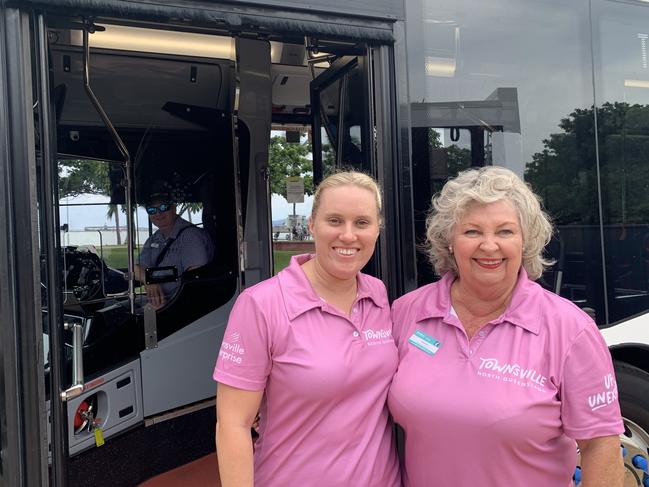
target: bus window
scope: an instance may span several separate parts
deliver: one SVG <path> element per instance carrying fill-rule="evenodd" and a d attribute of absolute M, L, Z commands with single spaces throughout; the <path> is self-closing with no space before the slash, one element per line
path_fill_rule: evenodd
<path fill-rule="evenodd" d="M 412 127 L 412 160 L 413 172 L 418 175 L 413 180 L 413 201 L 415 232 L 419 236 L 423 236 L 425 232 L 425 221 L 430 205 L 431 197 L 439 191 L 447 180 L 457 175 L 462 170 L 469 169 L 472 165 L 472 132 L 465 128 L 423 127 Z M 435 276 L 426 256 L 420 252 L 417 256 L 417 272 L 419 282 L 423 284 L 435 280 Z"/>
<path fill-rule="evenodd" d="M 597 130 L 600 173 L 604 255 L 609 323 L 614 323 L 649 311 L 649 195 L 647 191 L 648 168 L 646 156 L 649 151 L 649 125 L 646 120 L 649 110 L 649 93 L 646 80 L 647 64 L 646 52 L 648 35 L 646 27 L 649 11 L 646 7 L 598 1 L 594 11 L 595 79 L 597 107 Z M 573 117 L 576 122 L 584 120 L 585 113 Z"/>
<path fill-rule="evenodd" d="M 121 165 L 103 161 L 82 159 L 72 160 L 62 159 L 58 161 L 59 185 L 59 218 L 61 231 L 60 240 L 63 247 L 64 297 L 63 301 L 67 308 L 75 303 L 79 307 L 90 306 L 91 303 L 102 304 L 107 297 L 125 293 L 128 287 L 125 274 L 127 257 L 125 241 L 126 229 L 122 206 L 111 203 L 111 173 L 121 180 L 123 172 Z"/>
<path fill-rule="evenodd" d="M 319 75 L 312 83 L 312 104 L 314 108 L 314 163 L 322 166 L 323 175 L 330 170 L 330 166 L 352 168 L 370 172 L 373 158 L 371 147 L 370 124 L 368 109 L 369 104 L 365 79 L 365 59 L 361 56 L 343 56 L 332 63 L 331 67 Z"/>
<path fill-rule="evenodd" d="M 607 323 L 602 246 L 598 236 L 600 225 L 598 198 L 596 144 L 592 123 L 594 99 L 590 52 L 589 6 L 587 1 L 570 2 L 498 1 L 497 5 L 481 6 L 470 0 L 450 1 L 416 0 L 407 11 L 408 76 L 413 128 L 430 127 L 445 131 L 465 128 L 471 132 L 471 167 L 489 164 L 506 166 L 524 178 L 543 199 L 546 208 L 558 229 L 557 242 L 548 248 L 560 264 L 544 276 L 543 282 L 550 289 L 560 284 L 559 292 L 593 315 L 599 324 Z M 419 285 L 435 277 L 421 259 L 418 268 Z M 417 231 L 418 242 L 425 239 L 421 222 Z M 419 181 L 419 175 L 414 171 L 412 181 Z M 424 210 L 423 197 L 419 207 L 420 215 Z M 560 279 L 556 273 L 559 266 L 563 271 Z M 460 132 L 459 142 L 466 139 Z M 554 22 L 559 15 L 563 22 Z M 468 149 L 469 143 L 458 146 Z"/>

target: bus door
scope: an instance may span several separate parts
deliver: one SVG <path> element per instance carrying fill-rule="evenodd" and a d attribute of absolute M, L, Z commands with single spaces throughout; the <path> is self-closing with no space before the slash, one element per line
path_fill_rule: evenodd
<path fill-rule="evenodd" d="M 425 103 L 411 103 L 412 181 L 416 242 L 425 243 L 425 222 L 432 198 L 443 186 L 446 181 L 466 169 L 488 165 L 500 165 L 510 168 L 522 176 L 523 169 L 520 165 L 520 124 L 518 108 L 518 97 L 516 88 L 498 88 L 484 100 L 472 101 Z M 417 282 L 418 286 L 434 281 L 436 277 L 425 255 L 420 251 L 417 256 Z"/>
<path fill-rule="evenodd" d="M 68 28 L 52 28 L 49 38 L 51 94 L 56 111 L 56 156 L 58 177 L 50 190 L 56 198 L 60 223 L 60 252 L 63 258 L 63 313 L 73 332 L 67 332 L 64 358 L 64 387 L 72 385 L 73 362 L 81 392 L 67 398 L 66 411 L 72 485 L 103 474 L 106 480 L 119 472 L 102 471 L 103 458 L 123 449 L 145 453 L 152 438 L 190 411 L 201 415 L 206 429 L 212 426 L 214 385 L 208 372 L 213 366 L 230 309 L 240 287 L 241 251 L 243 239 L 260 240 L 250 228 L 263 223 L 265 202 L 261 188 L 267 141 L 250 134 L 249 126 L 257 130 L 254 115 L 264 120 L 262 81 L 251 87 L 264 63 L 264 43 L 245 48 L 247 60 L 235 67 L 234 38 L 102 24 L 91 37 L 88 51 L 79 25 Z M 146 240 L 154 237 L 156 216 L 176 212 L 192 234 L 193 245 L 199 245 L 206 258 L 186 268 L 143 260 Z M 207 56 L 185 51 L 159 53 L 140 48 L 144 41 L 174 35 L 175 45 L 212 49 Z M 90 88 L 129 155 L 127 165 L 115 139 L 84 86 L 84 68 L 87 64 Z M 162 306 L 149 308 L 147 292 L 152 285 L 171 288 Z M 263 278 L 270 258 L 256 249 L 251 280 Z M 124 471 L 154 472 L 154 465 L 146 466 L 134 454 L 123 458 Z M 239 103 L 234 98 L 241 89 L 261 94 L 262 102 Z M 128 259 L 143 267 L 141 276 L 129 276 Z M 134 306 L 128 301 L 128 278 L 136 280 Z M 210 434 L 200 452 L 214 448 Z M 110 39 L 119 39 L 122 45 L 110 45 Z M 154 239 L 148 247 L 163 245 Z M 187 424 L 203 424 L 197 418 Z M 131 213 L 133 225 L 126 224 Z"/>
<path fill-rule="evenodd" d="M 370 87 L 368 81 L 367 56 L 343 55 L 334 58 L 330 67 L 316 77 L 310 84 L 313 123 L 313 141 L 314 177 L 316 184 L 330 171 L 336 168 L 351 168 L 375 174 L 375 157 L 373 149 L 373 123 L 370 107 Z"/>
<path fill-rule="evenodd" d="M 318 183 L 331 172 L 337 169 L 353 169 L 377 176 L 375 145 L 375 128 L 373 110 L 371 75 L 368 61 L 371 51 L 364 46 L 353 48 L 363 54 L 328 54 L 331 58 L 330 67 L 318 75 L 310 84 L 312 119 L 312 135 L 314 183 Z M 363 271 L 378 276 L 381 245 L 377 245 L 375 253 Z M 313 64 L 318 58 L 328 55 L 316 54 L 310 60 Z M 311 46 L 310 52 L 320 52 L 315 46 Z"/>
<path fill-rule="evenodd" d="M 235 145 L 239 154 L 238 178 L 241 191 L 239 204 L 242 227 L 240 234 L 240 268 L 243 272 L 243 285 L 249 286 L 272 276 L 272 253 L 270 201 L 269 136 L 271 128 L 272 90 L 270 41 L 236 38 L 237 61 L 236 66 L 236 82 L 234 103 Z"/>

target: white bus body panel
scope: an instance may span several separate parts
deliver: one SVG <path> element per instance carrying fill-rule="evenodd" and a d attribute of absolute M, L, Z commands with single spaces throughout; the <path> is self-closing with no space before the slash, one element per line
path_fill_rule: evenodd
<path fill-rule="evenodd" d="M 626 344 L 643 344 L 649 346 L 649 312 L 635 317 L 631 319 L 608 328 L 602 329 L 601 332 L 604 337 L 606 342 L 609 347 L 614 347 Z"/>

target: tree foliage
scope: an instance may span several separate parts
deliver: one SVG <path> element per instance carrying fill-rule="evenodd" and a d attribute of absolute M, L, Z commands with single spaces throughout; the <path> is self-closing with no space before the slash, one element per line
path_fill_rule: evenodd
<path fill-rule="evenodd" d="M 542 198 L 547 209 L 558 224 L 580 223 L 595 224 L 599 222 L 599 205 L 597 168 L 599 163 L 600 182 L 604 224 L 646 222 L 649 211 L 649 105 L 632 105 L 617 102 L 603 104 L 595 113 L 592 109 L 576 109 L 558 123 L 562 132 L 550 134 L 543 142 L 544 148 L 532 156 L 532 160 L 526 164 L 525 178 Z M 597 140 L 595 136 L 595 115 L 597 115 Z"/>
<path fill-rule="evenodd" d="M 72 197 L 82 194 L 97 194 L 108 195 L 110 192 L 110 182 L 109 175 L 110 167 L 108 163 L 101 161 L 76 159 L 78 160 L 67 160 L 59 161 L 58 169 L 59 179 L 59 198 Z"/>
<path fill-rule="evenodd" d="M 305 195 L 313 195 L 313 189 L 312 161 L 306 157 L 310 152 L 310 147 L 308 143 L 287 143 L 285 136 L 273 136 L 270 141 L 269 156 L 270 178 L 270 184 L 271 192 L 286 197 L 286 178 L 290 176 L 299 176 L 304 177 Z"/>
<path fill-rule="evenodd" d="M 58 162 L 59 187 L 59 199 L 67 197 L 72 197 L 84 194 L 89 194 L 110 195 L 110 164 L 102 161 L 77 159 L 78 160 L 62 160 Z M 121 246 L 120 221 L 118 205 L 109 203 L 106 216 L 110 219 L 114 218 L 116 232 L 117 244 Z M 124 213 L 124 207 L 120 210 Z"/>

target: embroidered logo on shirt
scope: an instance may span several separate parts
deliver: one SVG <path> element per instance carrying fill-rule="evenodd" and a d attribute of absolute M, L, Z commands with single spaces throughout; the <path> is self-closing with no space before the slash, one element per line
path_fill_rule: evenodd
<path fill-rule="evenodd" d="M 362 332 L 364 338 L 368 346 L 372 346 L 382 344 L 393 343 L 392 330 L 386 329 L 379 330 L 367 329 Z"/>
<path fill-rule="evenodd" d="M 432 356 L 435 355 L 441 346 L 441 342 L 434 338 L 419 330 L 416 330 L 414 334 L 408 339 L 408 342 L 430 355 Z"/>
<path fill-rule="evenodd" d="M 609 373 L 604 378 L 605 390 L 588 397 L 588 403 L 591 411 L 595 411 L 599 409 L 613 404 L 617 399 L 617 388 L 615 379 L 613 374 Z"/>
<path fill-rule="evenodd" d="M 240 334 L 236 332 L 232 332 L 228 337 L 228 341 L 224 340 L 222 343 L 219 355 L 223 360 L 230 361 L 237 364 L 241 364 L 245 350 L 238 342 L 240 338 Z"/>
<path fill-rule="evenodd" d="M 477 372 L 478 376 L 501 381 L 511 383 L 520 387 L 531 387 L 540 391 L 544 391 L 547 378 L 536 370 L 531 368 L 526 368 L 516 363 L 499 363 L 498 359 L 494 358 L 484 358 L 480 357 L 481 362 Z"/>

